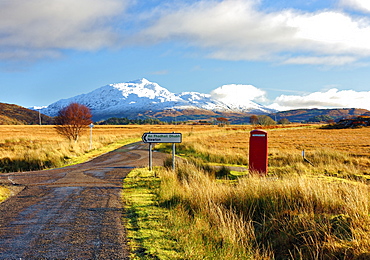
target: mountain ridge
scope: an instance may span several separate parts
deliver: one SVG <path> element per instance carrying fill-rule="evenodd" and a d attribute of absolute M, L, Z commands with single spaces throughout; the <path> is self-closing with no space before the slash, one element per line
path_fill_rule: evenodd
<path fill-rule="evenodd" d="M 177 111 L 198 109 L 203 110 L 207 110 L 221 114 L 226 113 L 261 114 L 266 114 L 276 111 L 251 101 L 247 101 L 245 105 L 235 105 L 231 103 L 226 103 L 214 98 L 209 94 L 205 94 L 197 92 L 184 92 L 176 94 L 171 92 L 157 83 L 151 82 L 144 78 L 123 83 L 109 84 L 96 89 L 88 93 L 79 95 L 66 99 L 62 99 L 49 105 L 45 108 L 41 108 L 41 112 L 50 116 L 55 116 L 60 109 L 74 102 L 85 105 L 90 108 L 93 115 L 93 120 L 102 120 L 111 117 L 127 117 L 136 118 L 140 115 L 153 113 L 172 109 Z"/>

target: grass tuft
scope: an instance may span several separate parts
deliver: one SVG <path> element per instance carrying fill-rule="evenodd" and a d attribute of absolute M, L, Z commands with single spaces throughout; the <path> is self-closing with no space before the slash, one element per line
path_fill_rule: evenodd
<path fill-rule="evenodd" d="M 4 186 L 0 186 L 0 203 L 7 199 L 11 194 L 10 188 L 9 190 L 8 188 Z"/>

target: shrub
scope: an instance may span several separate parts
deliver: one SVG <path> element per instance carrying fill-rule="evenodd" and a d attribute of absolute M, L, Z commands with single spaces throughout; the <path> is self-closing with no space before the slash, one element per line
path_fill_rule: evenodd
<path fill-rule="evenodd" d="M 229 168 L 225 166 L 221 166 L 217 171 L 215 175 L 216 175 L 216 178 L 225 178 L 229 176 L 230 174 L 230 170 Z"/>

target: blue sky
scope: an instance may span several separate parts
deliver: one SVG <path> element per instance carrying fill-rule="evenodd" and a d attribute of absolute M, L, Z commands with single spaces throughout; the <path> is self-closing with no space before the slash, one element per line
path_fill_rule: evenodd
<path fill-rule="evenodd" d="M 27 107 L 48 105 L 58 100 L 89 92 L 104 85 L 146 78 L 173 92 L 196 91 L 204 93 L 216 93 L 221 86 L 231 85 L 223 88 L 229 99 L 252 100 L 280 110 L 299 108 L 328 107 L 347 107 L 370 108 L 370 0 L 204 0 L 195 1 L 174 0 L 4 0 L 0 2 L 0 102 L 16 104 Z M 232 84 L 243 85 L 245 90 L 240 94 Z"/>

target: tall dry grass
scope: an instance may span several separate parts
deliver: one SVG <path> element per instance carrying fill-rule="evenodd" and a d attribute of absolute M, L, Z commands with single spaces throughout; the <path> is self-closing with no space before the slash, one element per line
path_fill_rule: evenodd
<path fill-rule="evenodd" d="M 178 147 L 181 154 L 189 159 L 182 164 L 180 160 L 175 172 L 168 170 L 157 173 L 162 179 L 162 186 L 158 192 L 161 206 L 170 209 L 170 224 L 176 238 L 185 250 L 186 258 L 195 259 L 370 259 L 370 204 L 368 180 L 370 160 L 370 150 L 369 145 L 370 129 L 330 131 L 313 128 L 279 129 L 268 130 L 269 140 L 269 175 L 265 178 L 247 175 L 235 181 L 220 180 L 198 165 L 210 163 L 225 163 L 247 165 L 244 161 L 248 159 L 249 129 L 225 129 L 212 135 L 190 136 Z M 305 150 L 306 157 L 312 164 L 305 162 L 302 157 L 302 150 Z"/>
<path fill-rule="evenodd" d="M 174 226 L 174 234 L 185 251 L 186 259 L 365 259 L 370 256 L 370 241 L 369 186 L 360 182 L 338 181 L 302 176 L 293 176 L 281 178 L 263 178 L 250 176 L 242 178 L 236 183 L 219 182 L 190 163 L 179 164 L 176 172 L 164 171 L 160 173 L 162 180 L 162 186 L 158 193 L 161 206 L 171 209 L 169 225 Z"/>
<path fill-rule="evenodd" d="M 71 142 L 56 133 L 55 129 L 51 126 L 1 126 L 0 129 L 1 136 L 0 141 L 0 172 L 5 172 L 38 170 L 55 167 L 60 167 L 68 163 L 75 158 L 91 151 L 90 146 L 90 139 L 89 135 L 82 136 L 80 141 L 76 142 Z M 92 146 L 95 151 L 105 146 L 124 139 L 138 138 L 138 133 L 130 134 L 123 134 L 108 128 L 102 128 L 94 130 Z"/>

